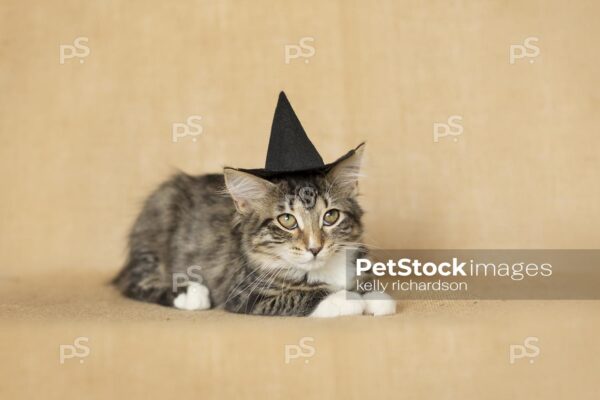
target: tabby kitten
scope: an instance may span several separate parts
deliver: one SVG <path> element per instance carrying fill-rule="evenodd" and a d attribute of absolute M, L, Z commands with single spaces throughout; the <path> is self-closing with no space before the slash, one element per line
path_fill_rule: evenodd
<path fill-rule="evenodd" d="M 188 310 L 198 310 L 220 307 L 232 312 L 260 315 L 332 317 L 341 315 L 366 314 L 381 315 L 395 313 L 395 301 L 377 299 L 374 293 L 360 294 L 349 290 L 355 287 L 352 265 L 356 257 L 366 252 L 361 244 L 363 228 L 361 222 L 363 212 L 357 201 L 357 179 L 364 146 L 360 146 L 352 156 L 336 165 L 328 172 L 296 173 L 267 180 L 242 171 L 226 168 L 223 175 L 214 174 L 195 177 L 179 174 L 161 186 L 149 197 L 130 234 L 128 262 L 113 282 L 126 297 Z"/>

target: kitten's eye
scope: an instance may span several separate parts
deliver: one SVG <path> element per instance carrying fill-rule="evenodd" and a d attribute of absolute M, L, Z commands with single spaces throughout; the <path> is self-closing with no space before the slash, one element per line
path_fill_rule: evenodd
<path fill-rule="evenodd" d="M 325 213 L 323 217 L 323 221 L 324 225 L 329 226 L 334 224 L 339 218 L 340 214 L 339 210 L 335 209 L 331 209 Z"/>
<path fill-rule="evenodd" d="M 297 223 L 296 218 L 291 214 L 289 214 L 285 213 L 287 214 L 282 214 L 277 217 L 278 222 L 285 228 L 291 230 L 295 229 L 297 227 Z"/>

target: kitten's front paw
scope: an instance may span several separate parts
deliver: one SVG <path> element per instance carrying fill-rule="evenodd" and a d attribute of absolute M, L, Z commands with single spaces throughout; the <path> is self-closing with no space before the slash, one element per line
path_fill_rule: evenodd
<path fill-rule="evenodd" d="M 341 290 L 330 295 L 321 301 L 310 316 L 320 318 L 328 318 L 346 315 L 361 315 L 365 309 L 366 304 L 365 302 L 358 293 Z"/>
<path fill-rule="evenodd" d="M 194 282 L 190 282 L 187 287 L 186 293 L 179 294 L 174 300 L 173 304 L 175 308 L 186 310 L 202 310 L 209 309 L 211 305 L 210 302 L 209 289 L 205 286 L 199 283 Z"/>
<path fill-rule="evenodd" d="M 366 305 L 363 313 L 375 316 L 391 315 L 396 313 L 396 301 L 391 298 L 388 294 L 379 292 L 370 292 L 363 295 L 364 300 Z"/>

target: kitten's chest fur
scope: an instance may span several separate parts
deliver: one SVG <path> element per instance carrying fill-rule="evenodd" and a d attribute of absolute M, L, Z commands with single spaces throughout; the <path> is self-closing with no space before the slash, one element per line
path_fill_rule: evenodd
<path fill-rule="evenodd" d="M 354 276 L 351 264 L 348 264 L 347 260 L 355 258 L 356 252 L 354 251 L 342 251 L 333 256 L 325 265 L 320 268 L 307 272 L 307 281 L 310 283 L 316 283 L 321 282 L 330 285 L 334 288 L 341 289 L 351 288 L 354 281 Z"/>

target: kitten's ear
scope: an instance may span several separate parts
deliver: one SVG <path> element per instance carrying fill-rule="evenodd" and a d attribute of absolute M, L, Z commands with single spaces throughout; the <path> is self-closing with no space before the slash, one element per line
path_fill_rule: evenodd
<path fill-rule="evenodd" d="M 363 143 L 357 147 L 353 155 L 334 166 L 327 174 L 327 178 L 334 188 L 341 191 L 345 194 L 350 196 L 354 196 L 358 194 L 358 178 L 361 176 L 360 171 L 365 144 Z"/>
<path fill-rule="evenodd" d="M 224 171 L 225 184 L 229 193 L 233 198 L 236 208 L 240 213 L 245 214 L 258 207 L 265 197 L 276 185 L 268 181 L 251 174 L 230 168 L 225 168 Z"/>

